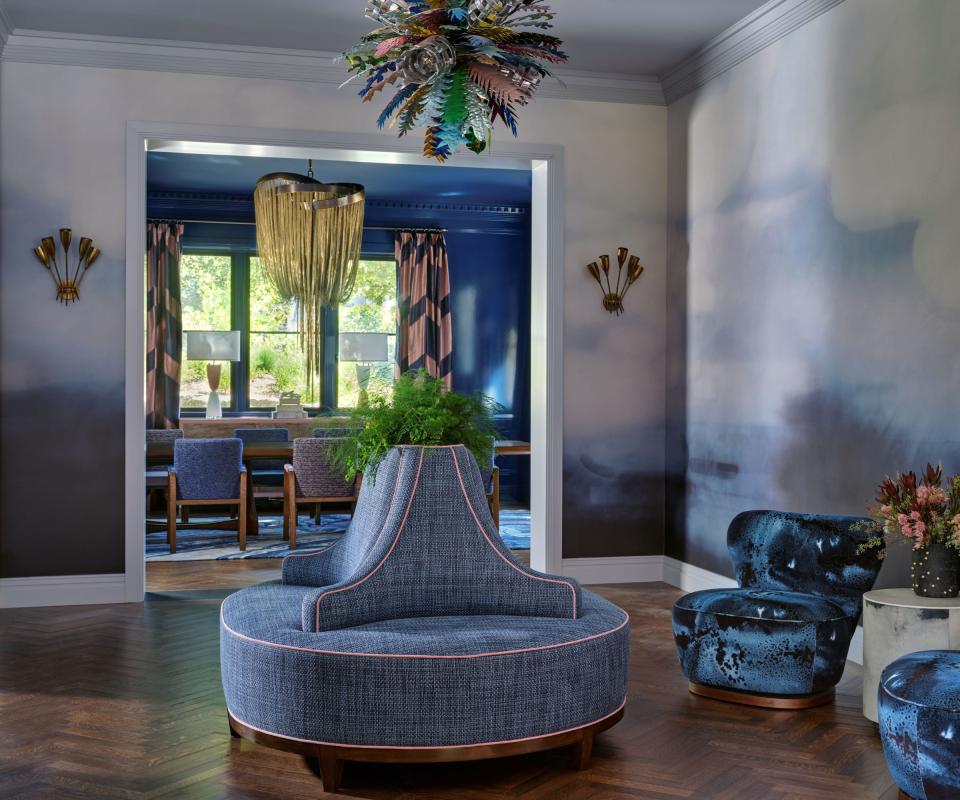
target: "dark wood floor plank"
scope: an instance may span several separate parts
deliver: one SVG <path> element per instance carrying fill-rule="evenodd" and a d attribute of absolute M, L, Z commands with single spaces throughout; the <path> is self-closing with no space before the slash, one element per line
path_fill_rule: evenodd
<path fill-rule="evenodd" d="M 597 590 L 631 612 L 633 631 L 628 705 L 623 723 L 597 737 L 589 770 L 570 770 L 570 753 L 557 751 L 490 762 L 408 766 L 347 764 L 340 795 L 323 794 L 315 765 L 298 756 L 264 748 L 229 737 L 220 682 L 217 625 L 220 600 L 232 589 L 278 577 L 278 561 L 262 560 L 164 563 L 148 565 L 148 600 L 142 605 L 0 611 L 0 797 L 35 800 L 84 798 L 224 800 L 294 800 L 333 797 L 450 800 L 521 798 L 525 800 L 791 800 L 795 798 L 892 799 L 897 795 L 884 765 L 876 728 L 860 714 L 860 670 L 848 668 L 834 705 L 803 712 L 772 711 L 731 705 L 689 694 L 676 662 L 671 633 L 670 608 L 679 591 L 663 584 L 601 587 Z"/>

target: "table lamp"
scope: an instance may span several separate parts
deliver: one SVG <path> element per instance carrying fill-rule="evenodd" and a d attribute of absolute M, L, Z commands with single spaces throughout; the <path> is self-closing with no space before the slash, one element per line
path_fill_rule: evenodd
<path fill-rule="evenodd" d="M 218 419 L 222 417 L 221 403 L 218 392 L 221 376 L 221 364 L 212 362 L 227 361 L 235 362 L 240 360 L 240 331 L 186 331 L 187 343 L 187 359 L 211 362 L 207 364 L 206 370 L 210 390 L 206 411 L 206 419 Z"/>
<path fill-rule="evenodd" d="M 389 334 L 373 332 L 349 332 L 340 334 L 339 341 L 339 361 L 357 362 L 357 377 L 361 404 L 366 398 L 370 374 L 370 364 L 388 361 L 388 338 Z"/>

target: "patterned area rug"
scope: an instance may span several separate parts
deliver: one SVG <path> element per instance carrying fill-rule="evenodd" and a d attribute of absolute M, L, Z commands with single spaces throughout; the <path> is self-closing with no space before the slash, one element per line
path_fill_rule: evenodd
<path fill-rule="evenodd" d="M 259 535 L 247 537 L 247 549 L 244 553 L 238 550 L 236 531 L 204 530 L 177 531 L 177 554 L 170 555 L 165 532 L 148 533 L 146 537 L 146 560 L 154 561 L 226 560 L 260 558 L 282 558 L 291 552 L 282 536 L 282 516 L 264 514 L 259 517 Z M 316 524 L 312 516 L 302 515 L 298 517 L 297 553 L 322 550 L 336 542 L 349 525 L 349 514 L 324 514 L 320 525 Z M 530 511 L 523 509 L 501 510 L 500 534 L 505 544 L 511 549 L 524 550 L 530 548 Z"/>

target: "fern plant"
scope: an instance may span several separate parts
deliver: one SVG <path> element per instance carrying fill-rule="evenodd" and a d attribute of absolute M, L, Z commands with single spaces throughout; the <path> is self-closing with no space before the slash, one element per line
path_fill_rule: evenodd
<path fill-rule="evenodd" d="M 495 401 L 484 395 L 467 395 L 447 389 L 442 381 L 422 370 L 403 375 L 394 383 L 391 396 L 374 396 L 350 412 L 349 430 L 335 456 L 336 464 L 350 481 L 361 471 L 366 479 L 375 479 L 376 466 L 391 448 L 401 445 L 462 445 L 472 452 L 481 466 L 489 469 L 496 432 L 492 417 L 500 408 Z"/>

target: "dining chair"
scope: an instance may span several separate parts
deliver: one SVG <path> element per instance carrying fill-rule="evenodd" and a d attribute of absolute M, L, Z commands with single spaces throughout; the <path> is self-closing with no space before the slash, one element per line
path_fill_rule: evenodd
<path fill-rule="evenodd" d="M 488 503 L 495 525 L 499 530 L 500 522 L 500 472 L 495 463 L 496 455 L 495 442 L 491 449 L 489 465 L 481 467 L 481 476 Z"/>
<path fill-rule="evenodd" d="M 156 506 L 155 499 L 160 497 L 167 489 L 168 480 L 167 476 L 169 465 L 154 465 L 145 469 L 145 483 L 147 495 L 147 515 L 150 516 L 150 510 Z M 171 443 L 183 437 L 184 433 L 182 429 L 146 429 L 145 434 L 145 444 Z M 163 526 L 154 526 L 156 530 L 161 530 Z M 182 510 L 187 513 L 186 509 Z"/>
<path fill-rule="evenodd" d="M 293 445 L 292 464 L 285 464 L 284 483 L 284 539 L 288 539 L 290 549 L 296 549 L 297 519 L 298 504 L 314 504 L 317 508 L 318 518 L 320 504 L 333 502 L 350 504 L 352 514 L 355 507 L 361 477 L 351 481 L 346 480 L 334 463 L 334 455 L 343 442 L 343 438 L 295 438 Z"/>
<path fill-rule="evenodd" d="M 287 460 L 282 459 L 256 459 L 248 462 L 250 486 L 254 487 L 265 486 L 282 487 L 283 483 L 284 467 Z M 262 428 L 234 429 L 234 436 L 242 440 L 245 446 L 252 443 L 276 443 L 289 441 L 289 429 L 281 427 L 271 428 Z"/>
<path fill-rule="evenodd" d="M 171 555 L 177 551 L 177 508 L 189 506 L 237 506 L 237 517 L 222 523 L 198 524 L 191 527 L 237 529 L 240 551 L 246 550 L 248 476 L 242 462 L 243 441 L 238 438 L 220 439 L 180 439 L 174 441 L 174 462 L 168 473 L 168 493 L 167 534 Z"/>

